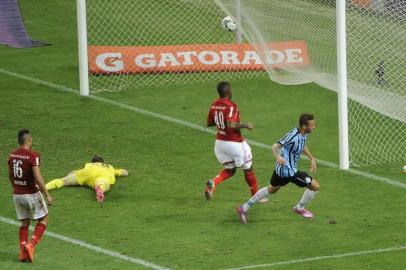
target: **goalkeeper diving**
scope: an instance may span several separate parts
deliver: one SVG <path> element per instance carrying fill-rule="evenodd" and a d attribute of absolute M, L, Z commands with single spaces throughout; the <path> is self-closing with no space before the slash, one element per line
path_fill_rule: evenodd
<path fill-rule="evenodd" d="M 62 178 L 55 179 L 46 184 L 46 189 L 49 190 L 55 189 L 67 186 L 81 186 L 85 185 L 90 187 L 94 189 L 96 193 L 96 198 L 98 202 L 102 203 L 104 200 L 104 193 L 110 189 L 111 185 L 115 184 L 116 180 L 116 176 L 128 176 L 128 171 L 125 169 L 117 169 L 112 166 L 108 164 L 104 163 L 104 159 L 100 156 L 96 155 L 91 159 L 91 162 L 85 164 L 82 168 L 73 171 L 66 176 Z"/>

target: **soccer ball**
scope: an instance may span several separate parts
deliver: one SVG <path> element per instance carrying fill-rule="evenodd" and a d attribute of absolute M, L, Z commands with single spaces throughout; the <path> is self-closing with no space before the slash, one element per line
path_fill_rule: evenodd
<path fill-rule="evenodd" d="M 402 167 L 404 168 L 401 169 L 403 169 L 402 173 L 405 174 L 406 174 L 406 165 Z"/>
<path fill-rule="evenodd" d="M 221 24 L 223 29 L 230 31 L 234 31 L 238 28 L 237 27 L 236 21 L 230 16 L 226 16 L 228 17 L 223 18 Z"/>

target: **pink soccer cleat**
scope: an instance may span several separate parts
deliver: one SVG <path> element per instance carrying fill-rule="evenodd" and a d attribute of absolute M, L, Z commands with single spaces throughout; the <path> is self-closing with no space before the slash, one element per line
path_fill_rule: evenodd
<path fill-rule="evenodd" d="M 314 216 L 315 215 L 308 210 L 304 208 L 303 209 L 299 209 L 295 206 L 293 209 L 293 213 L 294 212 L 299 215 L 303 216 L 305 218 L 313 218 Z"/>
<path fill-rule="evenodd" d="M 104 200 L 104 194 L 102 189 L 98 186 L 95 187 L 96 194 L 96 198 L 99 203 L 102 203 Z"/>
<path fill-rule="evenodd" d="M 236 210 L 239 216 L 240 220 L 241 223 L 246 224 L 248 223 L 247 216 L 247 212 L 245 211 L 244 210 L 242 206 L 240 206 L 236 208 Z"/>

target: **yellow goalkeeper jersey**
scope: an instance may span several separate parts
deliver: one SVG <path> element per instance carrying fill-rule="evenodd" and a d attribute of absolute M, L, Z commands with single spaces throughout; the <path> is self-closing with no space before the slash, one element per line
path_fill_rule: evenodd
<path fill-rule="evenodd" d="M 110 185 L 114 184 L 116 180 L 115 176 L 121 176 L 123 171 L 122 169 L 116 169 L 112 166 L 107 164 L 101 163 L 86 163 L 82 168 L 75 171 L 75 175 L 78 183 L 81 185 L 87 185 L 93 188 L 95 187 L 95 184 L 98 180 L 103 179 L 107 181 Z"/>

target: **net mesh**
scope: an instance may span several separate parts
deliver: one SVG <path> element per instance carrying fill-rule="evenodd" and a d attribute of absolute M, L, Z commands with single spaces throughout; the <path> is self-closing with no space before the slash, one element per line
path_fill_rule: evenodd
<path fill-rule="evenodd" d="M 283 84 L 299 84 L 315 82 L 331 90 L 337 91 L 336 46 L 336 17 L 335 0 L 168 0 L 151 0 L 147 1 L 135 0 L 87 0 L 87 11 L 88 44 L 110 46 L 149 46 L 235 43 L 235 33 L 222 31 L 220 24 L 221 19 L 228 14 L 238 18 L 237 10 L 240 10 L 242 30 L 246 41 L 250 42 L 255 48 L 265 64 L 267 74 L 273 81 Z M 399 0 L 347 0 L 347 49 L 349 112 L 350 159 L 352 165 L 367 165 L 406 160 L 406 70 L 404 66 L 406 55 L 406 2 Z M 111 75 L 91 75 L 89 79 L 91 92 L 106 91 L 117 91 L 142 87 L 161 86 L 171 84 L 186 84 L 217 80 L 262 77 L 266 73 L 242 71 L 225 72 L 187 72 L 127 74 L 123 73 Z M 293 40 L 306 42 L 311 64 L 305 67 L 286 66 L 282 67 L 267 64 L 266 57 L 262 52 L 270 48 L 269 43 L 275 41 L 291 41 Z"/>
<path fill-rule="evenodd" d="M 208 0 L 150 0 L 146 1 L 136 0 L 87 0 L 87 19 L 88 45 L 107 46 L 145 46 L 209 44 L 236 43 L 236 33 L 224 31 L 220 26 L 222 18 L 226 16 L 224 12 L 216 6 L 215 2 Z M 142 87 L 151 87 L 172 84 L 182 84 L 221 80 L 227 80 L 265 76 L 265 72 L 231 71 L 225 70 L 221 72 L 187 72 L 155 73 L 100 75 L 92 74 L 89 79 L 90 92 L 107 91 L 118 91 Z M 210 45 L 206 48 L 210 51 Z"/>
<path fill-rule="evenodd" d="M 406 55 L 406 2 L 393 0 L 369 1 L 365 0 L 346 1 L 347 21 L 347 45 L 350 155 L 351 165 L 367 165 L 406 160 L 406 70 L 404 66 Z M 335 0 L 240 0 L 241 22 L 245 37 L 260 50 L 267 47 L 268 42 L 279 40 L 304 40 L 309 50 L 311 65 L 304 68 L 284 67 L 276 69 L 271 65 L 265 65 L 269 75 L 273 81 L 285 84 L 299 84 L 313 81 L 331 90 L 337 91 L 336 46 L 336 13 Z M 236 16 L 236 0 L 216 0 L 217 4 L 226 12 Z"/>

